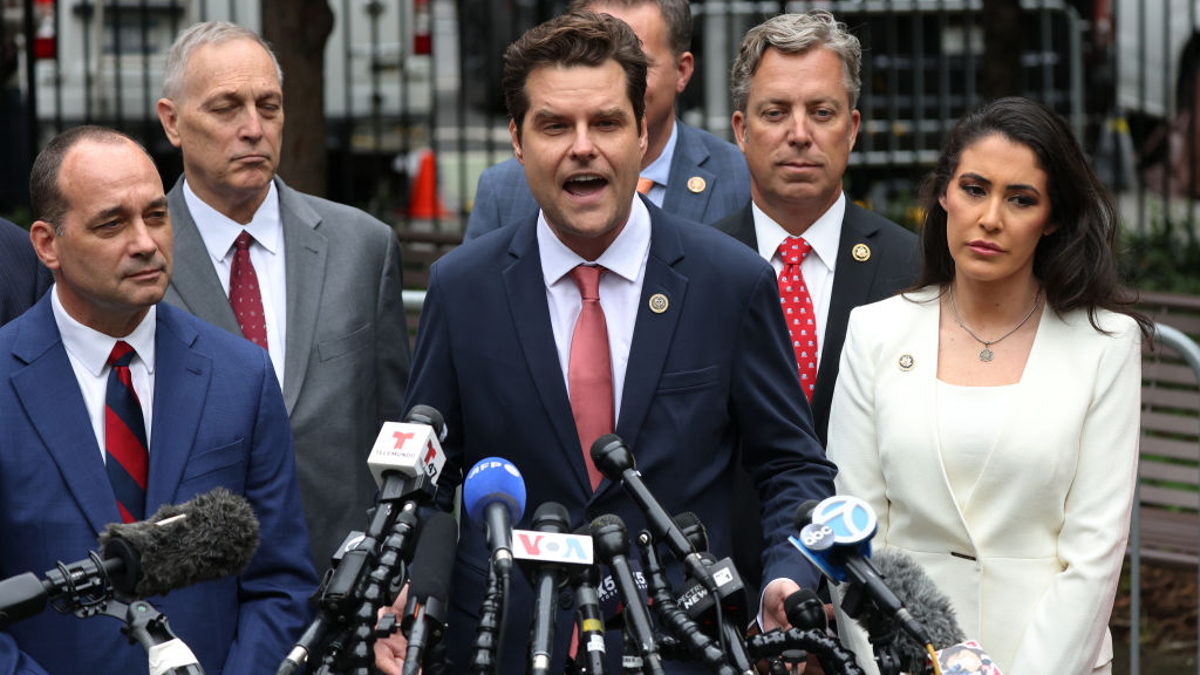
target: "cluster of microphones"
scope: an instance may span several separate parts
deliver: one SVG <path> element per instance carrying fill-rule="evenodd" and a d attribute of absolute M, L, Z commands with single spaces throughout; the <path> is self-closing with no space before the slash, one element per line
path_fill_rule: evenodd
<path fill-rule="evenodd" d="M 498 672 L 514 567 L 534 591 L 525 663 L 529 675 L 629 673 L 661 674 L 667 661 L 688 661 L 720 675 L 779 674 L 813 655 L 828 673 L 862 674 L 856 658 L 827 629 L 824 604 L 810 588 L 793 593 L 784 604 L 790 627 L 747 637 L 748 604 L 741 577 L 730 559 L 710 555 L 703 523 L 692 513 L 669 515 L 640 478 L 631 449 L 616 435 L 603 436 L 590 448 L 594 464 L 605 477 L 620 484 L 644 516 L 646 530 L 631 534 L 619 516 L 606 514 L 576 528 L 563 505 L 548 501 L 534 509 L 530 530 L 514 529 L 526 511 L 526 489 L 518 468 L 504 458 L 487 458 L 473 465 L 462 484 L 462 512 L 485 532 L 491 561 L 476 626 L 447 626 L 450 581 L 459 535 L 454 517 L 432 507 L 444 463 L 442 415 L 428 406 L 415 406 L 401 423 L 385 423 L 367 461 L 380 489 L 366 531 L 350 533 L 313 598 L 315 618 L 280 665 L 276 675 L 289 675 L 304 667 L 318 675 L 374 673 L 374 642 L 399 631 L 408 639 L 403 673 L 437 675 L 447 668 L 444 637 L 447 630 L 475 632 L 467 670 L 480 675 Z M 83 618 L 102 615 L 125 621 L 124 632 L 147 650 L 154 675 L 203 675 L 199 664 L 145 597 L 242 572 L 258 545 L 258 524 L 247 501 L 220 488 L 179 506 L 165 506 L 146 522 L 109 526 L 100 539 L 102 549 L 73 564 L 60 563 L 42 577 L 29 573 L 0 581 L 0 628 L 43 611 L 46 605 Z M 876 518 L 865 502 L 845 495 L 799 505 L 790 542 L 831 580 L 846 584 L 842 608 L 868 631 L 880 673 L 940 673 L 936 650 L 965 642 L 950 604 L 913 560 L 901 554 L 870 556 Z M 568 591 L 575 604 L 570 654 L 554 655 L 560 594 Z M 620 629 L 622 654 L 610 655 L 605 635 Z M 400 615 L 379 612 L 395 603 L 407 584 L 407 601 Z M 683 582 L 672 586 L 667 565 L 681 567 Z"/>

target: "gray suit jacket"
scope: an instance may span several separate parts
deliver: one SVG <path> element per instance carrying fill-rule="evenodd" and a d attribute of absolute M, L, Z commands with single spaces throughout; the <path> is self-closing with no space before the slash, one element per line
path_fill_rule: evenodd
<path fill-rule="evenodd" d="M 685 219 L 710 225 L 738 209 L 750 199 L 750 176 L 743 154 L 736 146 L 705 131 L 690 127 L 676 119 L 678 134 L 667 185 L 661 208 L 667 212 Z M 523 167 L 514 157 L 485 170 L 481 175 L 464 237 L 470 240 L 501 227 L 525 220 L 537 214 L 539 208 L 528 187 Z"/>
<path fill-rule="evenodd" d="M 283 393 L 293 432 L 301 492 L 318 572 L 327 567 L 331 554 L 349 531 L 366 526 L 365 510 L 373 504 L 376 487 L 365 462 L 383 420 L 400 420 L 409 367 L 408 337 L 402 298 L 401 255 L 397 238 L 388 226 L 360 210 L 294 191 L 276 177 L 284 233 L 287 317 Z M 234 334 L 242 334 L 199 232 L 184 200 L 182 176 L 167 196 L 174 232 L 174 274 L 164 300 Z"/>

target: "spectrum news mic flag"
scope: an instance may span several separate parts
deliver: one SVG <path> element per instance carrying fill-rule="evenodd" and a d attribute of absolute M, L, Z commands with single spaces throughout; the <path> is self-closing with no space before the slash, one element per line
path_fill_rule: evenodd
<path fill-rule="evenodd" d="M 62 613 L 73 612 L 82 617 L 93 615 L 98 602 L 106 606 L 106 615 L 132 622 L 137 614 L 157 614 L 154 620 L 130 627 L 129 634 L 149 652 L 151 674 L 203 672 L 190 649 L 172 633 L 166 620 L 147 603 L 136 602 L 132 608 L 113 596 L 140 598 L 167 594 L 172 590 L 240 574 L 250 562 L 259 544 L 259 523 L 246 499 L 219 487 L 180 505 L 162 505 L 150 519 L 133 523 L 109 524 L 99 538 L 101 551 L 71 564 L 61 564 L 45 573 L 43 580 L 31 572 L 0 581 L 0 628 L 42 612 L 48 600 Z M 83 602 L 90 610 L 80 613 Z"/>

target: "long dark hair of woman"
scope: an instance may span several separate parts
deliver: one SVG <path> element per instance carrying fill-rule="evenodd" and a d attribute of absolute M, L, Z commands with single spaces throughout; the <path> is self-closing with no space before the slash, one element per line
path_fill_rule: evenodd
<path fill-rule="evenodd" d="M 1063 119 L 1043 104 L 1019 96 L 996 99 L 962 118 L 952 130 L 933 172 L 925 179 L 920 196 L 925 215 L 921 238 L 924 265 L 917 288 L 933 285 L 945 287 L 954 279 L 955 265 L 947 244 L 947 214 L 937 199 L 944 194 L 965 149 L 977 141 L 994 134 L 1031 149 L 1046 174 L 1051 208 L 1050 219 L 1059 229 L 1041 239 L 1034 254 L 1033 275 L 1042 282 L 1050 306 L 1059 314 L 1084 307 L 1094 328 L 1101 330 L 1096 318 L 1097 308 L 1122 313 L 1136 320 L 1148 340 L 1153 333 L 1152 321 L 1132 307 L 1137 295 L 1120 284 L 1114 257 L 1115 238 L 1119 219 L 1114 199 L 1092 170 L 1072 132 Z"/>

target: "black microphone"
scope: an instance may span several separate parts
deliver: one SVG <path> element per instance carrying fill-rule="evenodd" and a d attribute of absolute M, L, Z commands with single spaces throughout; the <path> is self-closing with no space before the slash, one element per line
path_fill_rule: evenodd
<path fill-rule="evenodd" d="M 126 524 L 109 524 L 99 538 L 101 553 L 70 564 L 60 563 L 41 578 L 30 572 L 0 581 L 0 627 L 36 615 L 44 609 L 48 599 L 104 595 L 111 590 L 137 597 L 164 595 L 173 590 L 242 573 L 258 546 L 258 522 L 249 502 L 223 488 L 217 488 L 180 505 L 163 505 L 149 520 Z"/>
<path fill-rule="evenodd" d="M 403 671 L 405 675 L 416 675 L 422 666 L 422 651 L 437 645 L 443 634 L 448 608 L 449 587 L 458 539 L 457 523 L 451 514 L 439 511 L 430 516 L 423 526 L 411 567 L 407 605 L 401 627 L 408 641 Z"/>
<path fill-rule="evenodd" d="M 690 575 L 711 589 L 714 585 L 710 574 L 703 561 L 691 544 L 645 485 L 636 469 L 632 452 L 620 437 L 614 434 L 608 434 L 596 440 L 591 447 L 590 452 L 593 462 L 599 471 L 613 482 L 620 482 L 625 490 L 643 513 L 649 530 L 656 541 L 665 542 L 677 559 L 681 561 Z"/>
<path fill-rule="evenodd" d="M 606 647 L 604 637 L 604 623 L 599 601 L 598 587 L 600 583 L 600 567 L 596 563 L 577 568 L 571 576 L 571 582 L 575 593 L 576 621 L 579 630 L 578 651 L 575 656 L 575 660 L 579 675 L 604 675 L 606 671 Z M 591 528 L 586 525 L 574 531 L 576 535 L 591 536 Z"/>
<path fill-rule="evenodd" d="M 892 549 L 882 549 L 874 556 L 875 564 L 880 574 L 903 605 L 907 607 L 913 618 L 925 628 L 934 649 L 941 649 L 960 643 L 967 639 L 957 622 L 954 608 L 948 597 L 941 591 L 918 563 L 905 553 Z M 927 665 L 928 653 L 924 643 L 920 644 L 905 631 L 893 631 L 899 636 L 895 641 L 902 671 L 908 673 L 924 673 L 933 671 Z M 857 620 L 865 629 L 864 617 Z"/>
<path fill-rule="evenodd" d="M 824 608 L 824 604 L 813 590 L 806 588 L 802 588 L 789 595 L 784 601 L 785 614 L 790 625 L 798 629 L 825 631 L 828 627 L 828 620 Z"/>
<path fill-rule="evenodd" d="M 594 520 L 591 525 L 592 535 L 596 552 L 610 568 L 618 592 L 622 600 L 626 628 L 633 640 L 646 672 L 652 675 L 660 675 L 664 673 L 648 610 L 639 593 L 628 560 L 629 543 L 626 526 L 617 515 L 605 515 Z"/>
<path fill-rule="evenodd" d="M 557 592 L 564 571 L 561 565 L 547 562 L 531 563 L 526 574 L 533 588 L 535 600 L 530 633 L 528 671 L 531 675 L 549 675 L 556 624 Z M 542 533 L 567 533 L 570 523 L 570 517 L 566 508 L 557 502 L 545 502 L 536 509 L 532 521 L 532 530 Z"/>

